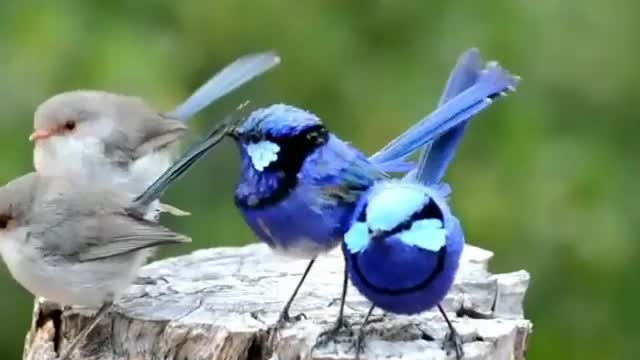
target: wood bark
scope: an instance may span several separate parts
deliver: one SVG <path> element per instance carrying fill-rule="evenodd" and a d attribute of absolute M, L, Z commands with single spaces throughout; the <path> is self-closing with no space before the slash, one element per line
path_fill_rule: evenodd
<path fill-rule="evenodd" d="M 332 324 L 337 314 L 344 264 L 338 250 L 318 259 L 292 308 L 292 314 L 304 313 L 307 317 L 275 332 L 274 327 L 279 312 L 298 281 L 307 263 L 276 256 L 263 244 L 235 248 L 217 248 L 197 251 L 189 255 L 153 262 L 142 269 L 140 283 L 132 286 L 110 314 L 106 316 L 74 353 L 72 359 L 102 360 L 141 359 L 217 360 L 226 359 L 297 359 L 332 360 L 353 359 L 355 335 L 370 304 L 351 286 L 347 297 L 346 318 L 350 326 L 340 332 L 334 342 L 318 343 L 318 335 Z M 456 282 L 443 304 L 463 341 L 464 359 L 494 359 L 499 360 L 524 359 L 533 324 L 523 317 L 523 303 L 530 276 L 523 270 L 504 274 L 491 274 L 487 268 L 493 253 L 473 246 L 466 246 Z M 362 359 L 455 359 L 453 352 L 445 349 L 443 341 L 448 333 L 447 325 L 436 309 L 417 316 L 397 316 L 376 311 L 367 327 L 366 338 Z M 32 325 L 26 337 L 23 360 L 52 360 L 90 320 L 96 309 L 64 308 L 39 298 L 35 303 Z"/>

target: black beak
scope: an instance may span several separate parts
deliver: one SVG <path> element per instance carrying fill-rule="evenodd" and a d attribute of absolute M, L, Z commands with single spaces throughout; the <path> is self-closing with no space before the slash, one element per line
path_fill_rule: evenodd
<path fill-rule="evenodd" d="M 232 138 L 235 140 L 239 140 L 241 136 L 241 131 L 240 133 L 239 127 L 243 120 L 240 116 L 236 116 L 232 113 L 227 115 L 220 125 L 218 129 L 224 129 L 224 135 Z M 247 104 L 243 104 L 238 108 L 240 109 Z"/>
<path fill-rule="evenodd" d="M 159 177 L 141 194 L 134 199 L 134 205 L 131 209 L 138 215 L 144 215 L 144 212 L 138 214 L 139 209 L 144 209 L 161 196 L 169 185 L 179 178 L 185 173 L 206 154 L 220 142 L 224 139 L 227 134 L 236 131 L 236 127 L 224 123 L 216 125 L 203 140 L 195 144 L 179 159 L 173 164 Z"/>
<path fill-rule="evenodd" d="M 240 132 L 239 131 L 237 128 L 231 128 L 233 129 L 229 129 L 226 133 L 226 135 L 234 139 L 235 140 L 239 140 L 240 136 Z"/>

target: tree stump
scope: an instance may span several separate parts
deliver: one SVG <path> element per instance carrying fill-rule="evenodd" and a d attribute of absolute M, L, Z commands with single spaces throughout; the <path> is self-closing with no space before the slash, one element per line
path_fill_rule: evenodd
<path fill-rule="evenodd" d="M 349 326 L 331 343 L 318 344 L 318 334 L 330 327 L 337 314 L 344 264 L 338 249 L 316 262 L 292 309 L 292 314 L 304 313 L 306 318 L 293 323 L 278 332 L 273 329 L 280 310 L 297 283 L 307 262 L 277 257 L 263 244 L 235 248 L 217 248 L 197 251 L 192 254 L 150 263 L 141 272 L 142 282 L 133 286 L 73 354 L 72 359 L 100 360 L 141 359 L 217 360 L 222 359 L 330 359 L 337 360 L 354 358 L 355 335 L 370 304 L 354 288 L 350 286 L 345 313 Z M 487 270 L 492 253 L 473 246 L 466 246 L 456 282 L 443 304 L 463 341 L 464 359 L 524 359 L 533 324 L 523 318 L 523 302 L 530 275 L 524 271 L 493 275 Z M 362 359 L 455 359 L 453 352 L 444 350 L 443 341 L 449 332 L 446 324 L 436 309 L 417 316 L 407 317 L 375 312 L 367 329 Z M 64 308 L 42 299 L 36 300 L 31 328 L 26 338 L 23 360 L 54 360 L 60 347 L 66 347 L 91 318 L 96 309 Z"/>

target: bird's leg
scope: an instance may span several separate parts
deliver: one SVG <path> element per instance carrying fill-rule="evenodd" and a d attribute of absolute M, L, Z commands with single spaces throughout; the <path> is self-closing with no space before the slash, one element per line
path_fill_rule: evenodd
<path fill-rule="evenodd" d="M 360 358 L 360 354 L 362 346 L 364 342 L 364 335 L 365 327 L 367 324 L 371 315 L 374 310 L 376 306 L 372 304 L 372 305 L 367 314 L 356 336 L 356 343 L 355 347 L 356 349 L 356 353 L 355 360 L 359 360 Z"/>
<path fill-rule="evenodd" d="M 113 302 L 105 302 L 98 311 L 94 317 L 91 323 L 84 328 L 73 340 L 70 344 L 60 355 L 57 360 L 67 360 L 75 349 L 93 329 L 100 321 L 111 309 L 113 305 Z"/>
<path fill-rule="evenodd" d="M 459 335 L 448 318 L 444 310 L 440 304 L 436 305 L 444 318 L 448 326 L 450 331 L 445 341 L 450 345 L 453 345 L 456 355 L 456 360 L 461 360 L 464 356 L 461 340 Z"/>
<path fill-rule="evenodd" d="M 339 331 L 343 326 L 347 326 L 344 320 L 344 310 L 346 298 L 348 287 L 348 271 L 345 257 L 345 265 L 343 278 L 342 291 L 340 300 L 340 304 L 339 313 L 337 318 L 333 326 L 329 329 L 323 332 L 319 335 L 319 339 L 323 339 L 318 341 L 324 343 L 329 341 L 336 337 Z"/>
<path fill-rule="evenodd" d="M 283 325 L 291 320 L 289 313 L 290 308 L 301 287 L 304 282 L 314 263 L 316 259 L 314 258 L 308 263 L 307 267 L 302 276 L 293 293 L 289 299 L 285 306 L 281 312 L 277 324 L 278 329 L 283 326 Z M 298 321 L 299 320 L 306 317 L 304 314 L 299 314 L 294 317 L 294 320 Z"/>

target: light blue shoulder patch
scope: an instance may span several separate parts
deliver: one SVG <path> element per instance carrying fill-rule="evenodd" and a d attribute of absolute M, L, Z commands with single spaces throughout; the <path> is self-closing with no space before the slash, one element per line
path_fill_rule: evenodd
<path fill-rule="evenodd" d="M 360 222 L 355 222 L 351 227 L 348 232 L 344 235 L 344 239 L 347 249 L 351 253 L 356 253 L 361 251 L 365 249 L 369 242 L 369 237 L 368 228 L 367 224 Z"/>
<path fill-rule="evenodd" d="M 262 171 L 270 164 L 278 159 L 278 155 L 277 155 L 280 150 L 280 148 L 278 144 L 265 140 L 255 143 L 251 143 L 246 146 L 247 152 L 251 159 L 252 163 L 254 167 L 257 171 Z"/>
<path fill-rule="evenodd" d="M 388 186 L 383 189 L 372 196 L 367 207 L 367 212 L 366 216 L 368 225 L 374 232 L 391 230 L 409 218 L 413 214 L 423 208 L 429 196 L 419 187 L 415 186 L 399 186 L 396 183 L 395 186 Z"/>
<path fill-rule="evenodd" d="M 415 246 L 427 250 L 435 252 L 439 251 L 446 243 L 446 239 L 447 233 L 441 221 L 436 219 L 426 219 L 414 222 L 409 230 L 404 231 L 398 234 L 401 241 L 408 245 Z"/>

